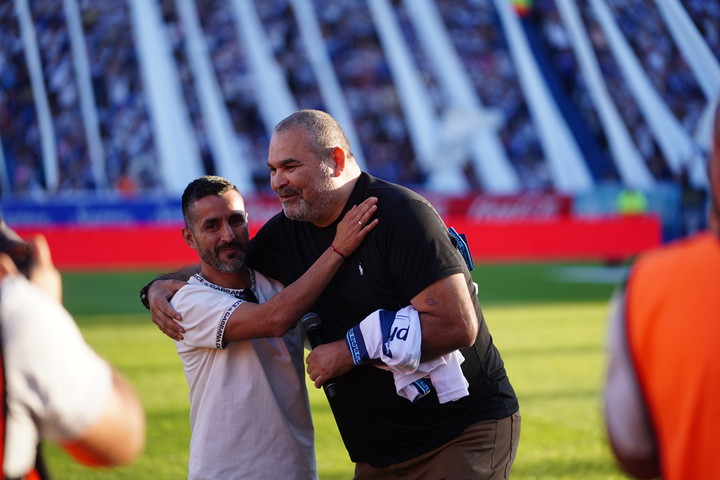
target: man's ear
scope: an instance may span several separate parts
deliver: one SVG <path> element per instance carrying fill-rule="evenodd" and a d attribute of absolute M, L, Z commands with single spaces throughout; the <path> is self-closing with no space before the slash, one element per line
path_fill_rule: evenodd
<path fill-rule="evenodd" d="M 194 237 L 192 231 L 188 228 L 183 226 L 182 231 L 182 235 L 185 242 L 190 248 L 197 250 L 197 248 Z"/>
<path fill-rule="evenodd" d="M 331 153 L 331 158 L 334 164 L 334 176 L 340 176 L 344 170 L 346 158 L 345 153 L 343 149 L 339 147 L 334 147 Z"/>

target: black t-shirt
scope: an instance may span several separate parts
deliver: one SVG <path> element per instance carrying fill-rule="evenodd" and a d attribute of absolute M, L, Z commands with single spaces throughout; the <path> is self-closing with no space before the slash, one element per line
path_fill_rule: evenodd
<path fill-rule="evenodd" d="M 354 253 L 349 256 L 312 309 L 322 319 L 321 334 L 325 342 L 342 339 L 347 331 L 377 309 L 397 310 L 410 304 L 411 299 L 437 280 L 461 272 L 465 275 L 469 292 L 475 291 L 468 269 L 453 243 L 441 218 L 426 199 L 406 188 L 383 181 L 362 173 L 342 214 L 371 195 L 378 198 L 376 215 L 380 222 Z M 433 392 L 413 404 L 396 393 L 391 373 L 369 365 L 359 366 L 336 380 L 341 392 L 330 404 L 346 447 L 353 462 L 364 461 L 376 466 L 385 466 L 413 458 L 437 447 L 457 436 L 469 425 L 479 420 L 503 418 L 518 411 L 517 399 L 506 375 L 502 359 L 493 344 L 476 296 L 474 300 L 480 330 L 474 345 L 461 351 L 465 359 L 461 367 L 469 383 L 470 396 L 441 405 Z M 300 277 L 330 245 L 335 235 L 337 222 L 321 229 L 308 222 L 291 221 L 281 212 L 265 224 L 251 242 L 248 258 L 251 267 L 288 285 Z"/>

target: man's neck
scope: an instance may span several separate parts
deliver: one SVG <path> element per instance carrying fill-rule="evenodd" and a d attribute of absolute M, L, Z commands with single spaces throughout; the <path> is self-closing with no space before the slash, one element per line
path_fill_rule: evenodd
<path fill-rule="evenodd" d="M 201 274 L 206 279 L 213 284 L 230 289 L 243 289 L 250 288 L 252 283 L 250 273 L 247 267 L 243 267 L 239 272 L 227 273 L 221 272 L 216 269 L 205 264 L 202 264 Z"/>
<path fill-rule="evenodd" d="M 347 181 L 336 190 L 336 197 L 332 205 L 332 209 L 324 219 L 319 221 L 314 221 L 312 222 L 315 226 L 323 228 L 329 226 L 339 218 L 350 197 L 359 177 L 359 171 L 358 174 Z"/>

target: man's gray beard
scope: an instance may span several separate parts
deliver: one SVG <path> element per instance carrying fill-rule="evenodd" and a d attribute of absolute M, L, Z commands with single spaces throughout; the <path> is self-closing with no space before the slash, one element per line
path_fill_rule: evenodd
<path fill-rule="evenodd" d="M 287 218 L 293 220 L 311 222 L 316 218 L 319 217 L 320 212 L 322 212 L 329 203 L 328 198 L 324 196 L 319 198 L 313 208 L 304 198 L 290 206 L 283 205 L 283 210 Z"/>
<path fill-rule="evenodd" d="M 320 188 L 314 192 L 314 201 L 312 205 L 303 198 L 289 206 L 282 204 L 283 211 L 287 218 L 293 220 L 311 222 L 322 217 L 323 213 L 331 206 L 335 198 L 335 191 L 328 177 L 322 179 Z"/>
<path fill-rule="evenodd" d="M 227 261 L 223 261 L 216 255 L 207 251 L 200 252 L 201 259 L 208 265 L 222 273 L 237 273 L 243 270 L 245 266 L 244 256 L 241 258 L 235 258 Z"/>
<path fill-rule="evenodd" d="M 214 268 L 223 273 L 238 273 L 244 269 L 245 265 L 244 259 L 234 259 L 230 261 L 226 262 L 221 262 L 218 258 L 217 265 L 214 265 Z"/>

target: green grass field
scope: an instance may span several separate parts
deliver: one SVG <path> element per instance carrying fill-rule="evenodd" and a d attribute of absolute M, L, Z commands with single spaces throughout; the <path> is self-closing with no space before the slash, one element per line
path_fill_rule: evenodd
<path fill-rule="evenodd" d="M 600 402 L 600 391 L 605 362 L 604 347 L 608 300 L 623 272 L 591 265 L 535 265 L 477 265 L 475 272 L 487 322 L 505 361 L 510 378 L 520 398 L 523 421 L 520 447 L 513 471 L 513 479 L 626 479 L 614 465 L 604 439 Z M 76 319 L 88 341 L 132 382 L 140 394 L 146 410 L 148 426 L 146 451 L 133 465 L 114 469 L 92 470 L 77 466 L 53 444 L 45 447 L 51 471 L 56 479 L 87 480 L 91 479 L 174 480 L 186 478 L 189 438 L 187 389 L 180 361 L 170 340 L 159 332 L 137 301 L 137 290 L 156 272 L 115 273 L 64 273 L 65 304 Z M 345 451 L 323 394 L 311 387 L 311 399 L 315 424 L 320 480 L 345 480 L 351 478 L 353 467 Z"/>

